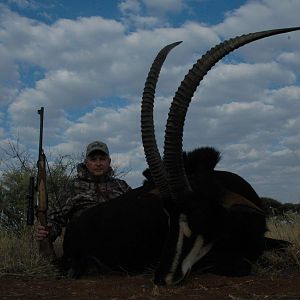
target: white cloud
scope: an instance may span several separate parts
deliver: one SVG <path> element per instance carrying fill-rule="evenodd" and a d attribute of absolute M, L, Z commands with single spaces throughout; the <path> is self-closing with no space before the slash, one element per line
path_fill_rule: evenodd
<path fill-rule="evenodd" d="M 122 15 L 122 20 L 125 25 L 129 30 L 132 28 L 146 29 L 151 28 L 159 27 L 159 26 L 164 24 L 165 22 L 156 16 L 150 15 L 144 15 L 142 10 L 142 6 L 139 0 L 127 0 L 122 2 L 118 5 L 120 11 Z"/>
<path fill-rule="evenodd" d="M 295 71 L 299 70 L 300 66 L 300 54 L 296 52 L 286 52 L 284 53 L 279 55 L 278 57 L 278 61 L 283 65 L 287 66 L 291 69 Z"/>
<path fill-rule="evenodd" d="M 203 99 L 204 103 L 226 103 L 226 101 L 238 100 L 239 101 L 250 101 L 263 96 L 262 91 L 271 88 L 276 85 L 280 86 L 293 84 L 296 80 L 296 76 L 294 72 L 284 68 L 279 64 L 273 62 L 249 64 L 242 63 L 236 64 L 225 64 L 221 62 L 207 75 L 203 81 L 202 86 L 195 98 Z M 208 89 L 213 89 L 216 85 L 218 88 L 212 93 L 207 92 Z M 224 94 L 227 97 L 224 99 Z"/>
<path fill-rule="evenodd" d="M 185 38 L 187 47 L 197 47 L 196 39 L 206 37 L 207 42 L 203 46 L 217 39 L 215 35 L 208 29 L 194 23 L 187 23 L 183 27 L 169 30 L 164 28 L 154 31 L 144 31 L 125 35 L 122 29 L 122 25 L 116 22 L 96 17 L 74 21 L 64 20 L 59 21 L 50 26 L 35 22 L 35 23 L 10 13 L 11 18 L 6 20 L 7 40 L 5 44 L 11 56 L 28 63 L 32 62 L 43 69 L 45 73 L 43 78 L 35 82 L 35 86 L 22 89 L 9 109 L 14 123 L 25 129 L 36 124 L 34 118 L 35 110 L 44 105 L 51 119 L 51 123 L 57 128 L 52 128 L 53 138 L 57 138 L 64 130 L 73 124 L 66 119 L 67 111 L 75 107 L 81 108 L 113 95 L 117 95 L 139 103 L 142 88 L 151 60 L 160 47 L 179 38 Z M 170 86 L 174 89 L 176 83 L 184 73 L 184 69 L 166 65 L 162 72 L 163 83 L 159 87 L 168 94 Z M 25 51 L 15 53 L 15 43 L 10 41 L 13 35 L 18 35 L 25 44 Z M 23 22 L 22 32 L 15 33 L 15 26 L 10 25 L 18 22 Z M 184 51 L 184 47 L 172 58 L 179 62 Z M 93 39 L 98 34 L 101 39 Z M 110 27 L 116 25 L 114 29 Z M 28 136 L 25 132 L 23 136 Z"/>
<path fill-rule="evenodd" d="M 146 166 L 141 144 L 140 129 L 140 103 L 144 82 L 151 63 L 159 49 L 169 43 L 181 40 L 185 42 L 172 51 L 163 67 L 157 88 L 155 111 L 156 131 L 159 147 L 162 151 L 165 124 L 167 119 L 168 108 L 178 86 L 192 64 L 211 47 L 225 37 L 276 27 L 297 25 L 299 1 L 273 1 L 250 1 L 237 10 L 228 13 L 224 21 L 216 26 L 208 27 L 195 22 L 187 22 L 178 27 L 165 26 L 168 20 L 156 15 L 151 18 L 143 10 L 147 6 L 149 11 L 159 8 L 166 14 L 184 9 L 183 1 L 122 1 L 119 7 L 128 18 L 132 17 L 137 27 L 128 31 L 125 22 L 96 17 L 81 18 L 73 20 L 61 19 L 49 25 L 23 17 L 1 6 L 0 31 L 1 40 L 0 51 L 1 56 L 0 67 L 1 122 L 0 139 L 5 139 L 11 134 L 19 136 L 23 143 L 35 148 L 38 136 L 38 117 L 36 110 L 45 105 L 45 142 L 50 152 L 80 155 L 89 141 L 101 139 L 109 143 L 114 163 L 122 168 L 133 170 L 125 177 L 134 187 L 142 182 L 141 172 Z M 298 115 L 300 110 L 299 59 L 300 35 L 296 32 L 280 37 L 272 37 L 242 48 L 235 56 L 229 56 L 213 68 L 204 79 L 191 104 L 187 117 L 184 135 L 184 148 L 191 149 L 197 146 L 210 145 L 218 147 L 224 155 L 220 167 L 240 174 L 254 184 L 260 195 L 287 201 L 300 201 L 300 193 L 297 181 L 300 172 L 299 143 L 300 122 Z M 26 84 L 20 65 L 25 64 L 43 74 L 30 84 Z M 278 18 L 280 12 L 284 19 Z"/>
<path fill-rule="evenodd" d="M 239 8 L 229 12 L 227 12 L 226 17 L 223 22 L 216 26 L 219 32 L 228 35 L 228 33 L 237 34 L 242 34 L 247 32 L 263 30 L 275 28 L 299 26 L 299 19 L 296 12 L 300 10 L 300 2 L 296 0 L 288 0 L 284 1 L 278 0 L 255 0 L 253 1 L 248 1 Z"/>
<path fill-rule="evenodd" d="M 163 0 L 165 1 L 157 0 L 142 0 L 142 1 L 146 6 L 150 13 L 162 14 L 163 15 L 170 12 L 175 12 L 177 13 L 181 11 L 184 7 L 184 1 L 180 0 Z"/>
<path fill-rule="evenodd" d="M 6 135 L 5 132 L 4 128 L 0 127 L 0 139 L 4 139 Z"/>
<path fill-rule="evenodd" d="M 36 2 L 37 1 L 27 0 L 8 0 L 8 4 L 13 4 L 23 9 L 37 9 L 38 5 Z"/>
<path fill-rule="evenodd" d="M 19 83 L 19 75 L 17 66 L 13 61 L 11 56 L 7 50 L 4 46 L 0 44 L 0 58 L 1 56 L 0 65 L 0 105 L 7 104 L 11 102 L 15 97 L 17 94 L 17 90 Z"/>
<path fill-rule="evenodd" d="M 126 0 L 119 3 L 118 7 L 123 16 L 123 21 L 129 29 L 130 28 L 148 29 L 161 26 L 164 27 L 166 26 L 169 27 L 169 23 L 166 16 L 171 13 L 171 14 L 175 14 L 179 13 L 187 7 L 182 0 L 167 0 L 163 1 L 157 0 Z"/>
<path fill-rule="evenodd" d="M 253 1 L 248 1 L 238 9 L 228 12 L 223 22 L 214 26 L 214 29 L 225 38 L 252 32 L 278 28 L 299 26 L 299 21 L 298 14 L 295 12 L 300 10 L 300 2 L 296 0 L 288 0 L 284 1 L 278 0 L 257 0 Z M 242 48 L 239 52 L 250 61 L 262 61 L 270 58 L 271 57 L 275 58 L 287 51 L 289 52 L 294 51 L 298 52 L 300 41 L 300 32 L 295 32 L 264 39 Z"/>
<path fill-rule="evenodd" d="M 140 0 L 126 0 L 119 3 L 118 6 L 120 10 L 123 14 L 139 14 L 141 11 L 141 5 L 139 1 Z"/>

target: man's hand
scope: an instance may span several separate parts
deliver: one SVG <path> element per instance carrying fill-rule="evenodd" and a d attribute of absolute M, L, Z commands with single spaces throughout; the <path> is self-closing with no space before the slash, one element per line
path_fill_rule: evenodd
<path fill-rule="evenodd" d="M 36 233 L 36 239 L 37 241 L 41 241 L 42 240 L 48 236 L 51 225 L 50 223 L 47 227 L 46 229 L 44 226 L 43 226 L 39 224 L 38 226 L 37 224 Z"/>

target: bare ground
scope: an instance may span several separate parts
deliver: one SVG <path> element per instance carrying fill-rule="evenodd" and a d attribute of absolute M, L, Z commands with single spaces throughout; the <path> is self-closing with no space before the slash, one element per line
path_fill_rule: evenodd
<path fill-rule="evenodd" d="M 20 299 L 24 300 L 47 299 L 111 299 L 115 300 L 126 299 L 153 299 L 157 300 L 168 299 L 204 299 L 211 300 L 234 299 L 249 299 L 253 300 L 260 299 L 270 299 L 274 300 L 281 299 L 289 300 L 300 299 L 300 273 L 294 273 L 292 274 L 271 276 L 271 275 L 262 276 L 226 277 L 209 274 L 199 274 L 191 275 L 185 283 L 181 285 L 172 287 L 158 287 L 153 284 L 151 275 L 128 276 L 120 275 L 111 275 L 94 278 L 87 278 L 79 280 L 63 279 L 43 279 L 31 278 L 23 276 L 8 275 L 0 277 L 0 299 L 6 299 L 13 300 Z"/>

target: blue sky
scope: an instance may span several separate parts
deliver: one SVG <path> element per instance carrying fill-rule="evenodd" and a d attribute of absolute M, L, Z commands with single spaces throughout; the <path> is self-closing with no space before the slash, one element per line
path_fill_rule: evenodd
<path fill-rule="evenodd" d="M 83 1 L 69 0 L 58 1 L 60 0 L 33 1 L 21 0 L 14 1 L 8 0 L 2 2 L 9 6 L 13 10 L 27 17 L 39 20 L 43 22 L 52 23 L 62 18 L 73 19 L 80 17 L 89 17 L 98 15 L 120 20 L 122 17 L 122 13 L 118 7 L 123 1 L 115 0 L 105 1 L 87 0 Z M 178 1 L 166 1 L 169 3 L 173 2 L 173 5 L 178 7 L 180 6 L 184 9 L 174 9 L 166 12 L 167 15 L 170 16 L 169 20 L 172 25 L 180 25 L 188 19 L 190 20 L 203 22 L 211 25 L 222 21 L 224 17 L 224 13 L 237 8 L 246 2 L 242 0 L 223 1 L 217 0 L 206 1 L 208 0 L 196 1 L 192 0 L 186 1 Z M 144 14 L 151 15 L 151 11 L 147 11 L 147 6 L 141 0 L 140 5 Z M 161 9 L 158 6 L 157 10 Z"/>
<path fill-rule="evenodd" d="M 79 158 L 88 142 L 98 139 L 108 142 L 114 164 L 122 170 L 129 170 L 125 179 L 133 186 L 139 185 L 143 179 L 141 173 L 146 166 L 140 136 L 140 103 L 144 82 L 153 59 L 158 51 L 166 44 L 180 40 L 184 42 L 169 55 L 163 68 L 157 88 L 155 111 L 156 130 L 159 147 L 163 148 L 163 134 L 169 106 L 178 85 L 194 62 L 212 47 L 225 39 L 246 33 L 274 28 L 299 26 L 300 0 L 261 0 L 239 1 L 195 0 L 173 0 L 67 1 L 1 0 L 0 8 L 0 169 L 4 169 L 8 158 L 5 150 L 14 142 L 36 156 L 38 133 L 38 116 L 36 112 L 41 106 L 45 106 L 45 150 L 53 156 L 69 154 Z M 194 97 L 187 116 L 184 134 L 184 148 L 190 150 L 198 146 L 216 146 L 224 156 L 218 168 L 238 173 L 250 182 L 261 196 L 271 197 L 286 202 L 300 202 L 300 121 L 298 116 L 300 109 L 300 32 L 293 32 L 259 41 L 241 48 L 218 63 L 203 80 Z"/>

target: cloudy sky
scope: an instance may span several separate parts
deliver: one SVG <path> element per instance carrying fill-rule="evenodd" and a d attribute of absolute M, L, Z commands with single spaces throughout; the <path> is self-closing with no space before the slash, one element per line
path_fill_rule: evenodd
<path fill-rule="evenodd" d="M 0 127 L 0 161 L 5 159 L 5 149 L 10 142 L 18 141 L 19 145 L 36 156 L 39 124 L 37 109 L 45 106 L 45 153 L 80 155 L 88 142 L 99 139 L 108 143 L 114 164 L 129 172 L 125 179 L 134 187 L 143 182 L 141 171 L 146 167 L 140 135 L 140 104 L 143 87 L 152 60 L 160 49 L 167 44 L 182 40 L 182 44 L 172 51 L 163 68 L 157 88 L 155 111 L 156 132 L 159 145 L 162 152 L 164 131 L 169 105 L 181 80 L 198 58 L 217 43 L 240 34 L 282 27 L 300 26 L 299 14 L 300 0 L 234 0 L 230 1 L 212 0 L 113 0 L 109 1 L 87 0 L 0 0 Z M 184 131 L 184 149 L 190 150 L 198 146 L 214 146 L 221 151 L 223 158 L 218 167 L 240 174 L 252 184 L 260 196 L 271 197 L 284 202 L 300 202 L 300 32 L 292 32 L 252 43 L 234 52 L 217 64 L 206 76 L 195 94 L 188 113 Z"/>

